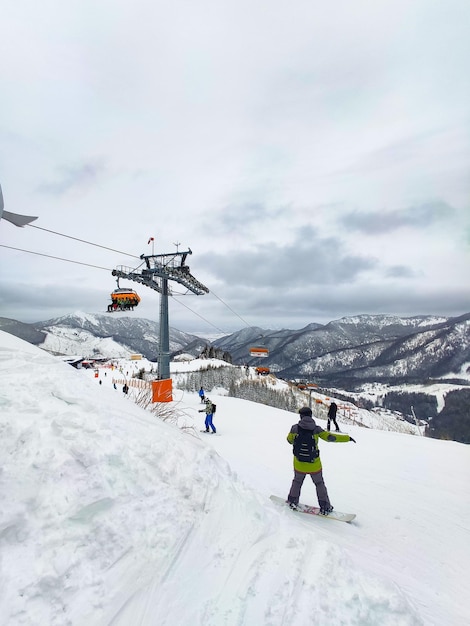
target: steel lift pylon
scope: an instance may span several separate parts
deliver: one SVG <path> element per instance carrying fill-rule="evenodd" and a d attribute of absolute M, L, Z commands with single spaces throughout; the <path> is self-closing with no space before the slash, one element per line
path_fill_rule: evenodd
<path fill-rule="evenodd" d="M 158 368 L 157 375 L 159 380 L 170 379 L 169 324 L 169 314 L 168 297 L 171 293 L 169 287 L 169 281 L 174 281 L 182 285 L 189 291 L 197 295 L 203 295 L 209 292 L 208 288 L 200 282 L 190 273 L 190 269 L 186 262 L 187 256 L 193 252 L 189 249 L 184 252 L 177 251 L 173 253 L 152 255 L 141 255 L 140 259 L 145 262 L 145 267 L 139 270 L 119 266 L 112 271 L 112 275 L 121 278 L 131 280 L 146 286 L 160 293 L 159 339 L 158 362 Z"/>

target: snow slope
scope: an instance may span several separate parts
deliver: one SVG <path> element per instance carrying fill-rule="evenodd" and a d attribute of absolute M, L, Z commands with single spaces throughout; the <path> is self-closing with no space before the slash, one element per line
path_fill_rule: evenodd
<path fill-rule="evenodd" d="M 218 408 L 214 421 L 221 436 L 199 434 L 203 419 L 197 394 L 175 393 L 174 408 L 193 428 L 180 429 L 137 407 L 128 396 L 113 388 L 110 373 L 95 378 L 92 370 L 79 371 L 18 338 L 0 331 L 0 624 L 12 625 L 217 626 L 394 625 L 469 624 L 470 612 L 466 598 L 469 581 L 470 541 L 468 483 L 470 466 L 469 449 L 462 444 L 350 426 L 358 444 L 320 444 L 325 476 L 333 505 L 338 509 L 358 513 L 355 522 L 347 524 L 303 516 L 277 506 L 268 499 L 271 493 L 286 495 L 292 478 L 291 452 L 285 438 L 297 415 L 254 403 L 210 394 Z M 315 503 L 313 485 L 305 482 L 302 500 Z"/>

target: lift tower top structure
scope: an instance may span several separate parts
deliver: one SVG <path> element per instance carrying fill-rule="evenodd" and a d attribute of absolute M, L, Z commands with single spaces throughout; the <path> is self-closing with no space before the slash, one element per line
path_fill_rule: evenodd
<path fill-rule="evenodd" d="M 209 292 L 208 288 L 200 282 L 191 274 L 190 269 L 186 262 L 187 256 L 193 254 L 189 248 L 188 251 L 163 254 L 141 255 L 140 259 L 145 262 L 145 267 L 139 270 L 119 266 L 111 272 L 113 276 L 134 281 L 146 286 L 160 293 L 159 341 L 158 360 L 158 378 L 161 380 L 170 378 L 169 354 L 169 329 L 168 296 L 172 295 L 167 282 L 171 280 L 182 285 L 190 292 L 197 295 L 202 295 Z"/>

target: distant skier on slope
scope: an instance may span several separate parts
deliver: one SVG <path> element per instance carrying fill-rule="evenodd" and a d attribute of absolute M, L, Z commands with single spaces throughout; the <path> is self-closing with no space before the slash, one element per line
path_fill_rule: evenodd
<path fill-rule="evenodd" d="M 335 426 L 336 430 L 336 432 L 339 432 L 339 428 L 338 424 L 336 420 L 337 408 L 338 410 L 337 404 L 333 401 L 330 405 L 328 412 L 327 421 L 327 429 L 329 432 L 330 428 L 330 422 L 333 422 Z"/>
<path fill-rule="evenodd" d="M 205 401 L 206 405 L 205 409 L 199 410 L 198 412 L 206 412 L 205 425 L 205 431 L 208 432 L 210 427 L 212 429 L 212 433 L 216 433 L 216 428 L 213 424 L 212 420 L 213 420 L 214 405 L 207 397 Z"/>
<path fill-rule="evenodd" d="M 356 442 L 353 438 L 346 434 L 335 435 L 324 430 L 316 424 L 312 417 L 312 410 L 308 407 L 304 407 L 299 410 L 300 418 L 299 422 L 293 425 L 287 436 L 287 441 L 293 445 L 294 461 L 294 477 L 287 500 L 291 507 L 295 508 L 298 504 L 301 490 L 305 477 L 309 474 L 315 486 L 321 513 L 325 515 L 332 511 L 333 507 L 330 502 L 326 486 L 323 479 L 321 462 L 318 447 L 318 439 L 321 438 L 328 442 Z"/>
<path fill-rule="evenodd" d="M 203 387 L 201 386 L 199 391 L 199 395 L 201 403 L 203 403 L 205 400 L 205 393 Z"/>

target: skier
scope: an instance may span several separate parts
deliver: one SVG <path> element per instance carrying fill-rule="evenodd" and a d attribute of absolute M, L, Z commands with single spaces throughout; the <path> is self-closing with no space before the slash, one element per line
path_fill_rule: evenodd
<path fill-rule="evenodd" d="M 201 403 L 203 403 L 205 399 L 205 393 L 203 387 L 201 386 L 199 391 L 199 395 Z"/>
<path fill-rule="evenodd" d="M 316 424 L 312 417 L 312 410 L 308 407 L 304 407 L 299 410 L 300 418 L 299 422 L 293 425 L 287 436 L 287 441 L 293 445 L 294 457 L 293 461 L 294 469 L 294 477 L 287 500 L 291 508 L 296 508 L 299 502 L 300 494 L 305 477 L 309 475 L 315 485 L 321 514 L 325 515 L 333 510 L 323 478 L 321 461 L 319 456 L 318 443 L 319 438 L 329 442 L 356 442 L 353 438 L 346 434 L 334 435 L 324 430 Z"/>
<path fill-rule="evenodd" d="M 328 412 L 327 427 L 328 432 L 330 429 L 330 422 L 332 421 L 334 424 L 336 428 L 336 432 L 339 432 L 339 428 L 338 424 L 336 420 L 337 408 L 338 408 L 336 403 L 332 402 L 330 405 Z"/>
<path fill-rule="evenodd" d="M 216 429 L 212 422 L 213 416 L 213 404 L 208 397 L 205 401 L 206 405 L 205 409 L 199 410 L 198 412 L 206 412 L 205 425 L 205 432 L 209 432 L 209 426 L 212 430 L 212 433 L 216 434 Z"/>

